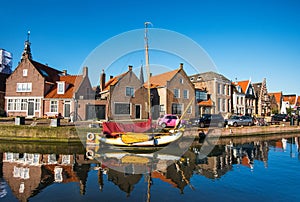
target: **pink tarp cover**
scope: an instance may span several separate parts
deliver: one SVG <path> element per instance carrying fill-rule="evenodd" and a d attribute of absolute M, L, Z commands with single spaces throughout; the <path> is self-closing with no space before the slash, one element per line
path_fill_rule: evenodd
<path fill-rule="evenodd" d="M 150 129 L 151 127 L 151 119 L 147 119 L 149 120 L 144 122 L 130 123 L 126 124 L 122 123 L 110 122 L 106 122 L 102 123 L 103 130 L 103 134 L 111 135 L 112 136 L 116 135 L 118 134 L 113 134 L 111 133 L 126 132 L 138 132 L 136 133 L 144 132 Z"/>

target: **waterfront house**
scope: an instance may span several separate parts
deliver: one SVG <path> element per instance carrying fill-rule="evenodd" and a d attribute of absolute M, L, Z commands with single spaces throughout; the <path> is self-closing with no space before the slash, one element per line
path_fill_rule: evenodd
<path fill-rule="evenodd" d="M 7 78 L 6 83 L 6 94 L 5 98 L 6 102 L 6 111 L 8 116 L 41 117 L 44 115 L 43 111 L 44 111 L 42 103 L 44 97 L 53 87 L 59 79 L 59 77 L 63 72 L 42 64 L 33 60 L 31 54 L 30 43 L 27 39 L 25 42 L 25 47 L 22 56 L 21 61 L 11 75 Z"/>
<path fill-rule="evenodd" d="M 195 116 L 195 89 L 193 83 L 189 79 L 183 68 L 183 64 L 181 63 L 179 68 L 175 70 L 156 75 L 150 77 L 151 91 L 152 109 L 153 119 L 157 118 L 159 115 L 168 114 L 175 114 L 181 116 L 186 109 L 186 116 Z M 147 81 L 144 86 L 148 86 Z M 191 99 L 192 103 L 190 105 Z"/>
<path fill-rule="evenodd" d="M 270 101 L 270 106 L 272 114 L 276 114 L 279 113 L 282 105 L 282 101 L 283 97 L 282 92 L 272 92 L 274 93 L 269 93 Z"/>
<path fill-rule="evenodd" d="M 266 78 L 264 78 L 262 82 L 257 83 L 253 83 L 253 87 L 255 92 L 256 98 L 256 102 L 255 113 L 260 116 L 266 116 L 264 115 L 270 116 L 271 112 L 271 107 L 270 98 L 268 94 L 266 82 Z"/>
<path fill-rule="evenodd" d="M 86 112 L 90 110 L 87 103 L 93 105 L 94 93 L 92 89 L 88 75 L 88 68 L 84 66 L 82 75 L 68 75 L 65 70 L 62 76 L 61 74 L 58 79 L 49 92 L 45 96 L 43 100 L 44 115 L 47 117 L 54 117 L 59 115 L 65 118 L 75 118 L 80 120 L 84 120 L 96 117 L 88 117 L 94 113 L 90 114 Z"/>
<path fill-rule="evenodd" d="M 40 117 L 56 117 L 59 115 L 66 118 L 70 118 L 71 116 L 85 120 L 88 108 L 87 105 L 95 97 L 88 77 L 88 67 L 83 67 L 83 75 L 67 75 L 66 70 L 62 71 L 52 68 L 47 65 L 42 64 L 33 60 L 31 53 L 30 42 L 25 40 L 25 46 L 20 63 L 6 81 L 6 94 L 5 98 L 6 102 L 6 111 L 8 116 Z"/>
<path fill-rule="evenodd" d="M 235 85 L 240 87 L 241 89 L 241 93 L 245 94 L 245 114 L 252 115 L 254 115 L 256 111 L 256 98 L 255 91 L 252 84 L 251 80 L 246 80 L 242 81 L 236 81 L 236 83 Z"/>
<path fill-rule="evenodd" d="M 283 95 L 283 98 L 282 105 L 280 113 L 283 114 L 285 114 L 289 112 L 286 110 L 290 109 L 293 110 L 295 108 L 296 104 L 296 94 L 289 94 L 287 95 Z"/>
<path fill-rule="evenodd" d="M 246 95 L 242 92 L 242 88 L 241 87 L 237 82 L 233 82 L 232 85 L 232 113 L 236 114 L 240 114 L 244 115 L 246 111 L 245 107 L 246 105 Z"/>
<path fill-rule="evenodd" d="M 127 120 L 132 119 L 137 120 L 146 119 L 148 118 L 147 107 L 147 99 L 148 101 L 147 91 L 143 84 L 135 74 L 132 69 L 133 67 L 129 65 L 128 71 L 115 77 L 111 77 L 106 83 L 105 80 L 105 73 L 103 72 L 100 79 L 100 91 L 98 96 L 97 94 L 98 99 L 102 100 L 106 100 L 107 105 L 106 119 L 111 120 Z"/>
<path fill-rule="evenodd" d="M 195 86 L 195 88 L 201 89 L 205 88 L 210 96 L 211 102 L 212 102 L 211 113 L 215 114 L 220 113 L 224 116 L 228 116 L 226 115 L 231 112 L 232 105 L 231 102 L 231 81 L 224 76 L 215 72 L 206 72 L 198 74 L 190 76 L 189 75 L 190 80 Z"/>

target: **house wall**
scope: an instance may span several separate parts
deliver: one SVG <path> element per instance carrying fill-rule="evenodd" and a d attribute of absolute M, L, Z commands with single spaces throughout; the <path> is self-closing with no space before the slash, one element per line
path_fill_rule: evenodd
<path fill-rule="evenodd" d="M 135 74 L 131 71 L 130 71 L 125 75 L 123 76 L 115 86 L 111 86 L 110 91 L 110 108 L 109 119 L 118 120 L 135 119 L 136 115 L 135 108 L 136 104 L 141 106 L 141 118 L 144 119 L 148 118 L 148 109 L 147 111 L 148 103 L 147 89 L 143 87 L 140 81 Z M 118 103 L 130 103 L 130 114 L 122 115 L 119 114 L 115 114 L 115 104 Z M 134 97 L 128 96 L 126 96 L 126 87 L 133 87 L 134 89 Z"/>
<path fill-rule="evenodd" d="M 175 103 L 182 104 L 182 113 L 184 112 L 189 105 L 189 103 L 191 107 L 191 113 L 187 113 L 186 112 L 185 117 L 194 117 L 195 115 L 195 104 L 196 102 L 194 98 L 195 98 L 195 91 L 194 86 L 191 82 L 189 78 L 188 78 L 183 70 L 180 70 L 167 84 L 166 94 L 167 93 L 166 99 L 166 103 L 168 103 L 166 107 L 166 113 L 172 113 L 172 104 Z M 179 98 L 175 98 L 174 95 L 174 89 L 179 89 Z M 184 98 L 184 90 L 188 90 L 188 99 Z M 191 101 L 192 99 L 192 103 L 190 104 Z M 181 80 L 183 81 L 181 84 Z"/>
<path fill-rule="evenodd" d="M 8 99 L 11 98 L 17 99 L 20 98 L 20 99 L 25 98 L 39 99 L 44 96 L 44 90 L 46 87 L 44 78 L 35 68 L 28 59 L 24 59 L 18 66 L 12 74 L 7 78 L 6 83 L 6 97 L 5 104 L 8 117 L 9 116 L 27 116 L 27 111 L 14 111 L 8 110 Z M 17 83 L 32 83 L 31 85 L 31 92 L 17 92 Z M 42 112 L 43 109 L 41 107 L 39 112 L 35 112 L 34 115 L 38 117 L 43 114 Z M 27 68 L 27 76 L 23 76 L 23 70 Z M 47 88 L 50 88 L 50 84 L 49 87 Z"/>

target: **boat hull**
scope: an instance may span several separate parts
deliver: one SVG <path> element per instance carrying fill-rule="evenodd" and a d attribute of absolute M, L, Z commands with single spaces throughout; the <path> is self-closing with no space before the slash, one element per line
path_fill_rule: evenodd
<path fill-rule="evenodd" d="M 160 136 L 158 137 L 154 137 L 154 138 L 147 141 L 137 142 L 128 144 L 123 142 L 121 137 L 113 138 L 99 137 L 99 141 L 106 144 L 111 145 L 117 146 L 132 147 L 145 147 L 162 146 L 167 145 L 177 140 L 183 136 L 183 131 L 179 130 L 173 133 L 174 134 Z"/>

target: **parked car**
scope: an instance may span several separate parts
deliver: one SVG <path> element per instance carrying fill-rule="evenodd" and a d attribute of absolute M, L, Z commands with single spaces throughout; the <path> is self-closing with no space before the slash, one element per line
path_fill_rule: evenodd
<path fill-rule="evenodd" d="M 222 115 L 220 114 L 204 114 L 200 117 L 194 118 L 189 119 L 189 124 L 192 126 L 202 127 L 201 128 L 213 126 L 222 127 L 225 125 L 225 121 Z"/>
<path fill-rule="evenodd" d="M 245 125 L 252 126 L 254 123 L 254 121 L 252 117 L 248 116 L 243 116 L 233 115 L 235 116 L 231 116 L 230 119 L 227 120 L 227 125 L 232 126 L 236 126 L 234 127 L 241 126 L 247 126 Z"/>
<path fill-rule="evenodd" d="M 285 122 L 290 120 L 290 117 L 286 114 L 276 114 L 271 117 L 271 121 L 284 121 Z"/>
<path fill-rule="evenodd" d="M 164 128 L 167 127 L 175 127 L 179 120 L 179 117 L 177 115 L 169 114 L 164 114 L 166 115 L 162 115 L 158 118 L 157 123 L 160 126 Z M 186 122 L 187 121 L 181 120 L 181 124 L 185 124 Z"/>

